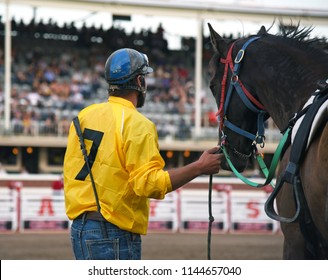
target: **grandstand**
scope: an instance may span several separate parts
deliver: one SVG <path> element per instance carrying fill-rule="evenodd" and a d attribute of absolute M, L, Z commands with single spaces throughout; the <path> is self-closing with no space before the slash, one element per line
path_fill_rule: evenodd
<path fill-rule="evenodd" d="M 10 127 L 5 127 L 5 119 L 4 68 L 5 23 L 0 21 L 0 162 L 7 173 L 18 173 L 24 170 L 30 173 L 61 173 L 69 125 L 72 118 L 84 107 L 95 102 L 105 102 L 107 98 L 106 84 L 103 75 L 105 61 L 110 53 L 120 47 L 131 47 L 147 54 L 155 71 L 148 79 L 148 93 L 146 105 L 139 110 L 157 125 L 161 151 L 168 167 L 180 166 L 192 161 L 199 156 L 202 151 L 215 145 L 217 141 L 216 105 L 208 89 L 208 79 L 206 70 L 202 71 L 202 76 L 201 119 L 196 119 L 195 108 L 196 89 L 195 80 L 196 39 L 192 38 L 181 38 L 181 50 L 169 50 L 167 41 L 163 35 L 164 30 L 159 25 L 156 33 L 149 30 L 127 34 L 123 29 L 112 27 L 108 29 L 84 26 L 78 28 L 72 23 L 60 26 L 55 22 L 32 21 L 28 23 L 11 19 L 12 65 L 11 82 Z M 264 158 L 269 161 L 277 143 L 280 138 L 280 134 L 269 120 L 267 127 L 267 143 L 264 152 L 268 155 Z M 211 50 L 208 37 L 202 36 L 202 66 L 206 69 Z M 195 133 L 196 121 L 200 121 L 200 133 Z M 251 163 L 250 170 L 254 168 Z"/>

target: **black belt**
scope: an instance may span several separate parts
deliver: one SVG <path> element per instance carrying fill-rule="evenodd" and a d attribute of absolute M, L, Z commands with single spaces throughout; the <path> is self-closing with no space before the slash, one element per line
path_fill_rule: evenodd
<path fill-rule="evenodd" d="M 85 212 L 79 215 L 76 219 L 91 220 L 102 221 L 106 221 L 106 220 L 101 214 L 101 213 L 94 211 L 90 211 L 92 212 Z"/>

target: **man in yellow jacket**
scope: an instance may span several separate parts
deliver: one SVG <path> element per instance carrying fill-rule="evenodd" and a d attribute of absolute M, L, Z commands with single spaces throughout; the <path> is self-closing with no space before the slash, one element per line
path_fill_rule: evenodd
<path fill-rule="evenodd" d="M 82 110 L 71 125 L 68 138 L 68 143 L 64 161 L 64 184 L 66 211 L 69 218 L 73 221 L 71 229 L 71 237 L 74 254 L 76 259 L 141 259 L 141 236 L 147 233 L 149 210 L 149 198 L 163 199 L 166 194 L 177 189 L 198 176 L 204 174 L 214 174 L 219 172 L 222 154 L 218 154 L 219 147 L 215 147 L 203 153 L 198 160 L 186 166 L 170 170 L 164 171 L 165 162 L 160 155 L 156 128 L 154 124 L 135 109 L 144 105 L 146 90 L 145 75 L 150 73 L 154 70 L 149 66 L 147 56 L 133 49 L 124 48 L 116 51 L 110 55 L 105 64 L 105 77 L 109 87 L 109 102 L 91 105 Z"/>

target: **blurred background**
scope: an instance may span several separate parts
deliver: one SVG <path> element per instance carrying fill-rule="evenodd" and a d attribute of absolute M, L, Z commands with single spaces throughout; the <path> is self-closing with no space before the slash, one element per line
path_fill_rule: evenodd
<path fill-rule="evenodd" d="M 184 165 L 198 158 L 203 151 L 216 145 L 218 141 L 217 105 L 209 89 L 208 63 L 212 53 L 207 22 L 223 37 L 231 39 L 256 33 L 263 24 L 273 34 L 277 33 L 282 25 L 298 25 L 314 28 L 310 36 L 324 38 L 328 35 L 328 0 L 303 1 L 299 0 L 272 1 L 262 0 L 161 0 L 117 1 L 77 0 L 0 0 L 0 199 L 2 207 L 0 211 L 0 230 L 24 230 L 28 228 L 67 228 L 69 224 L 64 211 L 61 176 L 69 126 L 72 119 L 82 109 L 92 103 L 107 102 L 107 85 L 104 79 L 104 67 L 107 57 L 116 49 L 126 47 L 134 48 L 148 55 L 154 73 L 147 77 L 148 93 L 145 106 L 139 110 L 155 123 L 158 130 L 160 150 L 168 168 Z M 235 180 L 233 173 L 221 171 L 220 178 L 215 178 L 216 190 L 215 199 L 217 215 L 221 215 L 217 223 L 217 229 L 225 232 L 235 229 L 277 231 L 280 226 L 267 218 L 263 210 L 263 205 L 268 194 L 266 190 L 257 193 L 245 191 L 246 186 Z M 199 178 L 180 193 L 169 195 L 165 201 L 152 201 L 151 227 L 157 230 L 207 229 L 207 192 L 208 178 Z M 269 165 L 281 135 L 270 118 L 266 124 L 266 145 L 262 150 L 265 162 Z M 256 162 L 251 162 L 244 175 L 258 177 L 259 171 Z"/>
<path fill-rule="evenodd" d="M 4 170 L 10 173 L 61 173 L 68 129 L 71 119 L 84 107 L 95 102 L 104 102 L 107 98 L 106 85 L 103 75 L 105 61 L 112 51 L 122 47 L 131 47 L 147 54 L 155 73 L 148 77 L 148 93 L 146 105 L 140 110 L 157 125 L 162 153 L 169 167 L 185 164 L 195 159 L 201 151 L 217 143 L 216 105 L 209 89 L 207 66 L 212 53 L 207 25 L 208 21 L 223 36 L 230 38 L 256 33 L 263 25 L 275 34 L 279 29 L 279 21 L 289 24 L 300 22 L 302 26 L 313 26 L 312 36 L 326 37 L 328 27 L 328 2 L 324 0 L 306 1 L 267 1 L 263 0 L 191 1 L 113 1 L 9 1 L 0 1 L 0 161 Z M 281 136 L 269 119 L 267 127 L 267 144 L 264 151 L 268 163 Z M 6 27 L 11 33 L 6 40 Z M 250 171 L 257 167 L 250 164 Z"/>

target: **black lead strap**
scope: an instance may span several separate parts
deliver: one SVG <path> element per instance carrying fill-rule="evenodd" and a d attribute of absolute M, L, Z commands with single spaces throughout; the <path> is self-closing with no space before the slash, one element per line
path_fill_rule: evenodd
<path fill-rule="evenodd" d="M 213 175 L 210 175 L 209 183 L 209 187 L 208 204 L 209 217 L 208 234 L 208 240 L 207 256 L 208 260 L 211 260 L 211 235 L 212 225 L 214 221 L 214 218 L 212 214 L 212 189 Z"/>
<path fill-rule="evenodd" d="M 208 199 L 208 203 L 209 221 L 208 226 L 207 251 L 207 256 L 208 260 L 211 260 L 211 239 L 212 233 L 211 235 L 212 229 L 212 225 L 214 221 L 214 218 L 212 214 L 212 198 L 213 180 L 213 174 L 211 174 L 209 178 L 209 186 Z M 220 147 L 220 149 L 216 152 L 219 154 L 223 153 L 222 147 Z"/>
<path fill-rule="evenodd" d="M 73 118 L 73 122 L 78 138 L 79 138 L 80 146 L 86 165 L 89 173 L 92 185 L 93 190 L 97 205 L 97 210 L 101 215 L 101 208 L 94 180 L 89 163 L 89 161 L 83 136 L 80 124 L 78 117 L 74 117 L 76 118 Z M 108 236 L 106 228 L 105 221 L 101 221 L 100 223 L 104 238 L 108 238 Z"/>

